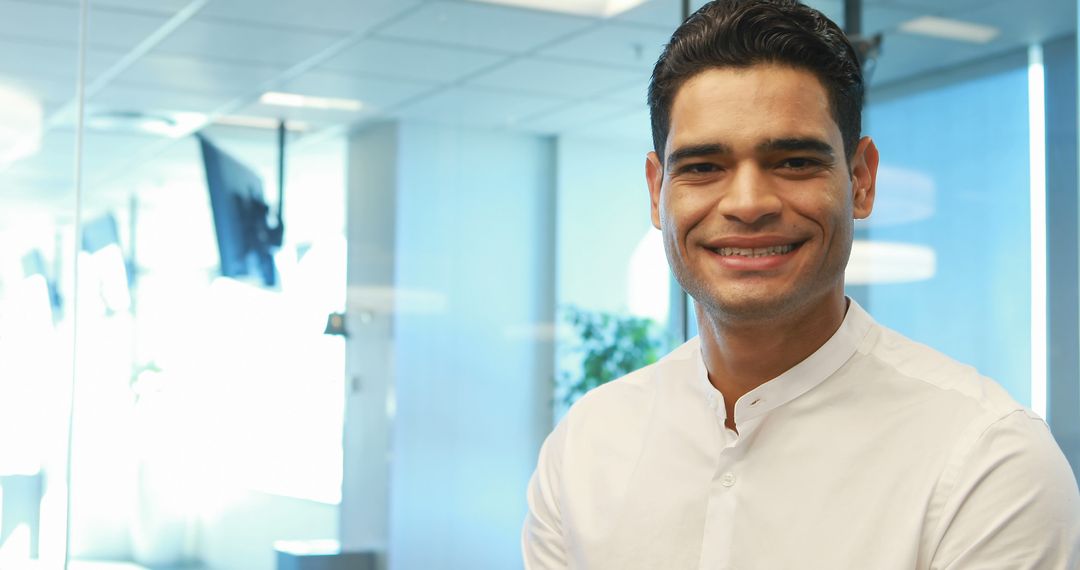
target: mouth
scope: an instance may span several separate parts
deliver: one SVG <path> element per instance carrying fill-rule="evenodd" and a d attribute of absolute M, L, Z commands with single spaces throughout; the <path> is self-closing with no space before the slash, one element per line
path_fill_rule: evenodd
<path fill-rule="evenodd" d="M 754 258 L 787 255 L 800 247 L 806 242 L 798 242 L 788 244 L 763 247 L 707 247 L 710 251 L 718 255 L 726 257 L 733 256 L 749 258 Z"/>

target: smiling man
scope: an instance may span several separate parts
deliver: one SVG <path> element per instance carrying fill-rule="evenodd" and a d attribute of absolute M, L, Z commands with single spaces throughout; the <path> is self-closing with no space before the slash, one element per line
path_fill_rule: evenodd
<path fill-rule="evenodd" d="M 871 138 L 861 136 L 862 76 L 855 52 L 838 28 L 818 12 L 791 0 L 719 0 L 705 5 L 677 30 L 654 68 L 649 95 L 655 151 L 645 161 L 654 225 L 662 231 L 667 257 L 677 280 L 696 302 L 700 335 L 657 363 L 590 392 L 574 406 L 545 443 L 528 492 L 529 512 L 522 535 L 526 568 L 649 569 L 1075 569 L 1080 568 L 1080 503 L 1075 478 L 1044 422 L 974 370 L 879 325 L 844 293 L 844 271 L 852 246 L 853 220 L 871 215 L 879 154 Z"/>

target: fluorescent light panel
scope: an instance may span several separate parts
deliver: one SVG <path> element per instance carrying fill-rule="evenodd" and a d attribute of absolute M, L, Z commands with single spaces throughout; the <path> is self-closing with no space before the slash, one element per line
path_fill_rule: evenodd
<path fill-rule="evenodd" d="M 982 44 L 989 42 L 998 36 L 1001 31 L 996 28 L 989 26 L 956 20 L 931 16 L 925 16 L 900 24 L 899 29 L 903 32 L 940 38 Z"/>
<path fill-rule="evenodd" d="M 629 10 L 643 3 L 646 0 L 472 0 L 477 2 L 568 14 L 608 18 Z"/>
<path fill-rule="evenodd" d="M 356 100 L 308 96 L 299 94 L 276 92 L 265 92 L 260 99 L 260 103 L 277 106 L 326 110 L 335 110 L 357 112 L 363 108 L 363 102 Z"/>

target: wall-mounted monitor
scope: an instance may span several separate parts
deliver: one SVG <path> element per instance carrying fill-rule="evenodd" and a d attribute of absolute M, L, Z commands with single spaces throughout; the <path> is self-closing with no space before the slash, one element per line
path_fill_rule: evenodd
<path fill-rule="evenodd" d="M 199 135 L 220 258 L 222 275 L 234 278 L 255 277 L 268 287 L 276 286 L 277 276 L 273 255 L 282 242 L 283 228 L 279 220 L 276 226 L 271 226 L 268 220 L 269 208 L 264 199 L 262 179 L 251 169 L 223 151 L 204 136 Z"/>

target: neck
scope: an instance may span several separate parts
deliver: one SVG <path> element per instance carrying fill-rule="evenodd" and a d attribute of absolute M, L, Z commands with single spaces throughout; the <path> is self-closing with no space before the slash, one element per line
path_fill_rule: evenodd
<path fill-rule="evenodd" d="M 703 356 L 711 383 L 723 396 L 727 410 L 727 426 L 735 429 L 734 406 L 740 397 L 791 368 L 815 352 L 838 330 L 846 314 L 847 302 L 841 290 L 803 311 L 773 319 L 766 319 L 749 322 L 738 322 L 720 314 L 714 314 L 705 310 L 702 304 L 696 305 Z"/>

